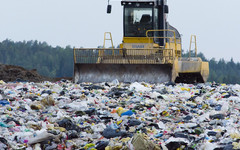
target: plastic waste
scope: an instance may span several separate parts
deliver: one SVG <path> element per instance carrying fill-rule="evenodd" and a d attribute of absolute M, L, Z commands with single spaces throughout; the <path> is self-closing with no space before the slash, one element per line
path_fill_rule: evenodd
<path fill-rule="evenodd" d="M 108 139 L 116 137 L 122 136 L 126 133 L 124 132 L 123 132 L 118 129 L 114 129 L 109 126 L 105 129 L 104 130 L 102 134 L 103 136 L 104 137 Z"/>
<path fill-rule="evenodd" d="M 96 144 L 91 143 L 90 144 L 86 144 L 84 147 L 84 149 L 89 150 L 90 150 L 94 149 L 95 145 Z"/>
<path fill-rule="evenodd" d="M 166 142 L 166 146 L 169 150 L 182 149 L 187 148 L 190 143 L 188 139 L 184 138 L 176 138 L 173 137 L 169 138 Z"/>
<path fill-rule="evenodd" d="M 5 122 L 0 122 L 0 127 L 4 127 L 9 128 L 13 127 L 15 125 L 10 125 L 3 123 Z"/>
<path fill-rule="evenodd" d="M 133 110 L 129 110 L 120 114 L 122 115 L 120 116 L 130 116 L 134 114 L 132 111 Z"/>
<path fill-rule="evenodd" d="M 130 85 L 130 90 L 134 90 L 138 92 L 141 92 L 139 91 L 144 92 L 149 91 L 152 89 L 150 88 L 145 86 L 137 82 L 135 82 Z"/>
<path fill-rule="evenodd" d="M 115 86 L 119 85 L 119 83 L 118 79 L 116 79 L 112 81 L 112 84 Z"/>
<path fill-rule="evenodd" d="M 69 119 L 64 119 L 60 121 L 59 120 L 58 125 L 61 127 L 63 127 L 67 130 L 74 130 L 78 132 L 81 130 L 80 127 L 75 124 Z"/>
<path fill-rule="evenodd" d="M 47 132 L 48 131 L 43 131 L 43 132 L 30 139 L 29 138 L 28 144 L 32 145 L 33 144 L 39 143 L 45 141 L 47 141 L 56 137 L 54 135 Z"/>
<path fill-rule="evenodd" d="M 97 83 L 83 83 L 75 84 L 67 80 L 60 80 L 55 83 L 49 82 L 36 83 L 32 82 L 0 83 L 0 102 L 4 102 L 0 106 L 0 149 L 24 149 L 28 150 L 37 149 L 56 149 L 60 150 L 81 149 L 128 149 L 132 150 L 137 149 L 156 149 L 160 148 L 164 150 L 173 149 L 177 149 L 181 150 L 188 149 L 203 149 L 207 150 L 218 149 L 233 149 L 239 147 L 240 134 L 238 130 L 240 110 L 240 85 L 223 85 L 214 83 L 196 84 L 174 84 L 168 83 L 164 84 L 134 83 L 121 83 L 116 80 L 111 82 Z"/>
<path fill-rule="evenodd" d="M 141 123 L 141 121 L 134 119 L 130 119 L 128 122 L 129 127 L 130 126 L 134 126 L 142 124 Z"/>
<path fill-rule="evenodd" d="M 70 130 L 69 132 L 68 130 L 68 139 L 72 139 L 80 137 L 79 136 L 78 132 L 74 130 Z"/>
<path fill-rule="evenodd" d="M 208 117 L 210 117 L 210 119 L 224 119 L 225 117 L 225 115 L 223 114 L 216 114 Z"/>
<path fill-rule="evenodd" d="M 53 150 L 57 148 L 57 144 L 55 143 L 50 144 L 52 145 L 47 145 L 45 148 L 45 150 Z"/>
<path fill-rule="evenodd" d="M 108 141 L 98 141 L 96 144 L 96 149 L 99 150 L 105 150 L 106 146 L 107 147 L 109 143 Z"/>
<path fill-rule="evenodd" d="M 5 138 L 1 137 L 0 138 L 0 149 L 7 149 L 9 145 L 7 140 Z"/>
<path fill-rule="evenodd" d="M 34 150 L 42 150 L 41 147 L 41 145 L 39 144 L 35 144 L 33 147 Z"/>
<path fill-rule="evenodd" d="M 134 149 L 141 150 L 148 150 L 146 149 L 151 150 L 155 150 L 153 149 L 157 150 L 161 150 L 160 147 L 159 147 L 150 141 L 149 140 L 145 134 L 135 134 L 134 137 L 133 137 L 131 142 L 134 148 Z"/>
<path fill-rule="evenodd" d="M 5 106 L 6 105 L 10 105 L 10 102 L 7 100 L 0 100 L 0 105 Z"/>

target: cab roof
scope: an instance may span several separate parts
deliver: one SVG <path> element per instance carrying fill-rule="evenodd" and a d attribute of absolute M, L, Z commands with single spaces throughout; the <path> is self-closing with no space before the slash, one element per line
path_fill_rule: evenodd
<path fill-rule="evenodd" d="M 121 3 L 123 5 L 134 3 L 145 4 L 151 4 L 151 5 L 155 4 L 156 0 L 122 0 Z"/>

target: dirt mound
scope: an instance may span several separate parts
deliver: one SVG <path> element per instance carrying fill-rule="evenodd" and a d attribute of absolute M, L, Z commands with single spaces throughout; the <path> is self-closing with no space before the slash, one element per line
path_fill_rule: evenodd
<path fill-rule="evenodd" d="M 42 76 L 37 73 L 37 70 L 27 70 L 22 67 L 17 66 L 9 65 L 0 64 L 0 80 L 2 80 L 6 82 L 22 81 L 35 82 L 39 82 L 47 80 L 50 81 L 49 78 L 45 77 Z"/>

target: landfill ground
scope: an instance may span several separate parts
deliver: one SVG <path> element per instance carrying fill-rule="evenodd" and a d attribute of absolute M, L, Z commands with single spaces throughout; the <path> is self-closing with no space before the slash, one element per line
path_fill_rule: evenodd
<path fill-rule="evenodd" d="M 230 85 L 210 83 L 200 84 L 176 84 L 172 83 L 154 84 L 136 82 L 132 83 L 120 83 L 116 80 L 109 82 L 97 83 L 99 84 L 85 83 L 75 84 L 68 80 L 64 79 L 54 82 L 39 80 L 40 81 L 30 82 L 30 78 L 19 78 L 18 80 L 4 81 L 0 80 L 0 150 L 4 149 L 23 150 L 72 150 L 76 149 L 89 150 L 196 150 L 223 150 L 240 149 L 240 118 L 239 114 L 240 106 L 240 85 Z"/>

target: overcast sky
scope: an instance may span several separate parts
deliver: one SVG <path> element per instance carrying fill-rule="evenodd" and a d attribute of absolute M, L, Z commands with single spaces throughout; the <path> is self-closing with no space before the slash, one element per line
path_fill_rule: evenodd
<path fill-rule="evenodd" d="M 65 46 L 70 45 L 73 47 L 96 47 L 103 44 L 104 32 L 112 32 L 114 43 L 115 46 L 121 43 L 123 34 L 122 9 L 120 4 L 120 0 L 112 0 L 111 3 L 113 5 L 112 14 L 110 15 L 106 13 L 107 0 L 0 0 L 1 4 L 0 5 L 0 40 L 10 39 L 14 41 L 33 40 L 44 41 L 53 46 Z M 168 16 L 168 19 L 171 25 L 175 26 L 183 36 L 183 50 L 189 50 L 190 34 L 197 34 L 198 50 L 204 53 L 207 58 L 215 57 L 216 59 L 223 58 L 229 61 L 232 56 L 235 61 L 240 61 L 240 7 L 240 0 L 168 0 L 170 12 Z"/>

